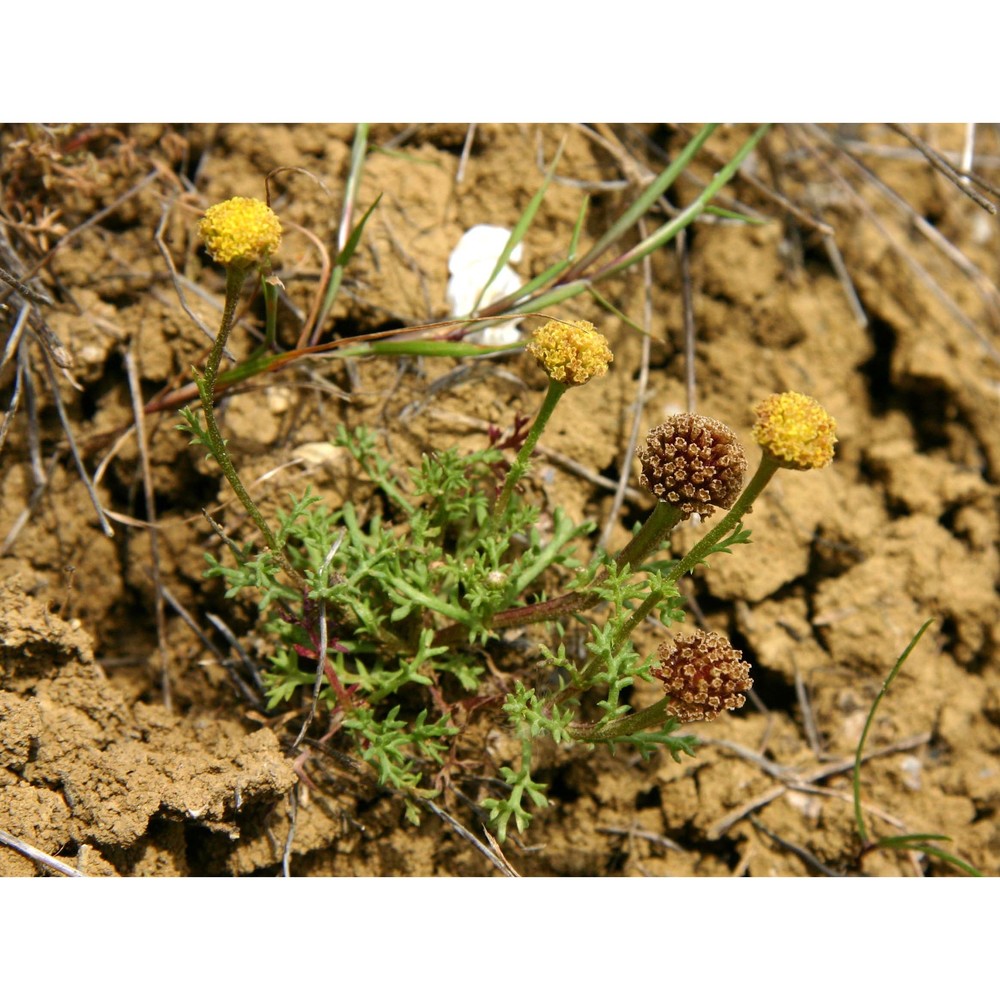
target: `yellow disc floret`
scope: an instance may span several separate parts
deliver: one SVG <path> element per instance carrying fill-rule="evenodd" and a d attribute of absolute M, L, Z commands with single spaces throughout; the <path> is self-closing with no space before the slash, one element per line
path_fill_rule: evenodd
<path fill-rule="evenodd" d="M 823 468 L 832 461 L 834 453 L 836 421 L 815 399 L 797 392 L 786 392 L 770 396 L 754 408 L 757 419 L 753 427 L 753 438 L 783 468 L 802 470 Z"/>
<path fill-rule="evenodd" d="M 226 266 L 249 267 L 253 265 L 267 266 L 270 256 L 279 249 L 281 238 L 281 226 L 277 216 L 264 202 L 253 198 L 235 197 L 210 207 L 206 212 L 200 224 L 200 234 L 211 257 L 217 262 Z"/>
<path fill-rule="evenodd" d="M 582 385 L 594 377 L 604 375 L 613 357 L 606 340 L 591 323 L 584 321 L 569 323 L 550 321 L 536 331 L 527 349 L 552 380 L 568 386 Z"/>

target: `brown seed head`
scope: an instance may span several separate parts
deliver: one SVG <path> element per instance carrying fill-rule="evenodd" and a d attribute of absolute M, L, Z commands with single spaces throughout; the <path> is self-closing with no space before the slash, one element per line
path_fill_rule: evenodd
<path fill-rule="evenodd" d="M 747 466 L 745 452 L 732 431 L 722 422 L 696 414 L 684 413 L 672 417 L 649 432 L 645 443 L 636 451 L 642 467 L 639 479 L 641 484 L 659 500 L 669 503 L 689 515 L 696 512 L 705 517 L 710 515 L 715 507 L 729 509 L 740 495 Z"/>
<path fill-rule="evenodd" d="M 660 664 L 651 669 L 652 675 L 663 682 L 666 692 L 671 698 L 669 709 L 681 722 L 712 721 L 725 709 L 731 710 L 741 707 L 745 702 L 744 693 L 752 687 L 748 664 L 742 660 L 742 654 L 720 635 L 699 630 L 688 636 L 679 636 L 671 643 L 664 643 L 658 649 Z"/>

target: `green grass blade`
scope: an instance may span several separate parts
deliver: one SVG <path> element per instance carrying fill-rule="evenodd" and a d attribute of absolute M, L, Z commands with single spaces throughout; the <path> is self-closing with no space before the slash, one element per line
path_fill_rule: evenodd
<path fill-rule="evenodd" d="M 862 845 L 867 844 L 867 834 L 862 813 L 861 804 L 860 774 L 864 745 L 879 704 L 910 654 L 934 620 L 932 617 L 923 623 L 893 667 L 873 702 L 860 737 L 855 758 L 853 778 L 853 788 L 855 819 Z"/>
<path fill-rule="evenodd" d="M 574 297 L 589 289 L 591 284 L 590 279 L 579 279 L 570 283 L 558 286 L 547 292 L 540 294 L 537 298 L 521 303 L 524 311 L 542 312 L 548 307 Z"/>
<path fill-rule="evenodd" d="M 902 850 L 908 850 L 917 851 L 940 859 L 975 877 L 983 877 L 983 873 L 972 865 L 950 853 L 922 840 L 912 841 L 907 837 L 891 837 L 877 842 L 876 847 L 892 847 Z M 946 837 L 940 838 L 935 836 L 935 839 L 951 839 Z M 897 841 L 907 841 L 901 844 Z"/>
<path fill-rule="evenodd" d="M 347 243 L 348 231 L 351 227 L 351 219 L 358 195 L 367 152 L 368 144 L 369 127 L 368 123 L 358 123 L 352 147 L 350 164 L 344 194 L 344 205 L 340 230 L 338 236 L 338 244 L 342 251 Z"/>
<path fill-rule="evenodd" d="M 881 838 L 876 842 L 875 847 L 902 850 L 916 851 L 936 857 L 975 877 L 983 877 L 983 873 L 970 864 L 947 851 L 933 845 L 930 841 L 942 841 L 949 842 L 951 838 L 941 834 L 923 833 L 913 833 Z"/>
<path fill-rule="evenodd" d="M 318 331 L 322 329 L 337 297 L 348 264 L 356 251 L 366 224 L 382 199 L 381 193 L 371 204 L 371 206 L 351 232 L 344 247 L 337 256 L 336 262 L 330 274 L 330 284 L 326 286 L 326 293 L 323 297 L 323 306 L 320 310 L 319 317 L 316 321 L 314 337 L 318 335 Z"/>
<path fill-rule="evenodd" d="M 375 200 L 352 230 L 343 248 L 336 258 L 336 264 L 341 267 L 347 266 L 355 253 L 367 222 L 379 204 L 383 195 L 380 193 Z"/>
<path fill-rule="evenodd" d="M 337 255 L 318 320 L 315 327 L 315 331 L 321 330 L 338 294 L 346 267 L 356 251 L 366 224 L 381 200 L 381 192 L 352 230 L 344 247 Z"/>
<path fill-rule="evenodd" d="M 349 228 L 356 204 L 368 148 L 369 124 L 360 122 L 356 128 L 348 174 L 345 184 L 343 205 L 335 263 L 314 330 L 321 330 L 332 308 L 342 282 L 345 267 L 355 252 L 365 225 L 381 198 L 381 193 L 356 226 Z"/>
<path fill-rule="evenodd" d="M 527 232 L 543 200 L 548 187 L 555 174 L 556 168 L 564 150 L 565 137 L 561 142 L 539 189 L 532 198 L 516 224 L 488 280 L 478 294 L 470 315 L 475 315 L 479 307 L 483 295 L 507 264 L 514 249 L 521 241 Z"/>
<path fill-rule="evenodd" d="M 646 331 L 643 327 L 632 320 L 623 312 L 615 306 L 595 289 L 592 287 L 588 289 L 592 297 L 608 312 L 616 316 L 624 323 L 641 335 L 645 335 Z"/>
<path fill-rule="evenodd" d="M 908 849 L 910 844 L 914 842 L 939 841 L 950 841 L 950 837 L 941 834 L 921 833 L 913 833 L 881 838 L 877 842 L 878 847 L 887 847 Z"/>
<path fill-rule="evenodd" d="M 569 250 L 565 259 L 556 263 L 528 282 L 512 294 L 493 304 L 490 308 L 499 312 L 505 312 L 540 289 L 552 283 L 571 266 L 576 257 L 580 237 L 589 205 L 589 195 L 586 195 L 572 233 Z"/>
<path fill-rule="evenodd" d="M 706 210 L 711 199 L 730 181 L 745 159 L 759 143 L 771 126 L 762 124 L 752 135 L 729 162 L 717 173 L 695 201 L 678 216 L 661 227 L 611 264 L 588 277 L 574 277 L 588 258 L 593 257 L 593 250 L 562 277 L 565 283 L 540 294 L 537 298 L 528 300 L 519 299 L 520 308 L 539 312 L 591 289 L 593 284 L 632 266 L 661 246 L 668 242 Z M 692 157 L 709 133 L 704 128 L 697 138 L 702 140 L 691 152 Z M 633 220 L 632 209 L 621 219 Z M 510 302 L 497 303 L 509 308 Z"/>
<path fill-rule="evenodd" d="M 705 214 L 713 215 L 726 220 L 738 221 L 748 225 L 763 225 L 769 223 L 770 219 L 751 216 L 731 210 L 725 209 L 718 206 L 710 205 L 705 208 Z"/>
<path fill-rule="evenodd" d="M 954 866 L 970 875 L 977 877 L 983 877 L 983 873 L 967 862 L 947 852 L 933 846 L 926 844 L 919 849 L 924 853 L 938 858 Z"/>
<path fill-rule="evenodd" d="M 523 346 L 519 343 L 502 347 L 479 345 L 456 341 L 423 341 L 417 340 L 399 341 L 385 340 L 344 348 L 336 353 L 341 357 L 396 356 L 417 356 L 462 358 L 488 355 L 497 356 L 518 350 Z"/>
<path fill-rule="evenodd" d="M 719 170 L 701 193 L 679 216 L 662 226 L 620 258 L 594 276 L 593 280 L 604 279 L 632 266 L 650 253 L 671 240 L 707 209 L 710 201 L 733 177 L 746 158 L 756 147 L 770 129 L 770 125 L 763 125 L 758 128 L 723 168 Z"/>
<path fill-rule="evenodd" d="M 586 216 L 589 209 L 590 198 L 589 194 L 585 194 L 583 202 L 574 227 L 567 256 L 567 261 L 571 261 L 575 260 L 578 250 L 579 242 Z"/>
<path fill-rule="evenodd" d="M 717 127 L 717 124 L 706 124 L 687 145 L 678 157 L 662 172 L 658 175 L 633 204 L 609 229 L 581 259 L 574 269 L 573 276 L 579 276 L 616 241 L 638 222 L 686 168 Z"/>
<path fill-rule="evenodd" d="M 489 313 L 497 313 L 509 311 L 520 302 L 526 300 L 538 290 L 551 284 L 571 266 L 576 258 L 580 236 L 589 206 L 589 195 L 585 195 L 571 238 L 569 249 L 566 258 L 548 268 L 535 278 L 530 280 L 515 292 L 492 304 L 489 309 Z"/>
<path fill-rule="evenodd" d="M 536 291 L 552 282 L 572 265 L 570 260 L 563 260 L 551 266 L 534 278 L 529 281 L 515 292 L 504 299 L 493 304 L 489 309 L 505 313 L 510 306 L 531 295 Z"/>

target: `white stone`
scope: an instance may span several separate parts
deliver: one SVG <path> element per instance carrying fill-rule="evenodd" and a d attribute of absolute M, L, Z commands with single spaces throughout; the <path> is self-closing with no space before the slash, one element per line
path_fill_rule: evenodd
<path fill-rule="evenodd" d="M 447 297 L 452 316 L 459 318 L 467 316 L 479 300 L 479 308 L 487 306 L 514 292 L 524 283 L 510 266 L 511 262 L 517 264 L 522 258 L 522 246 L 516 246 L 510 255 L 509 260 L 479 298 L 496 265 L 511 234 L 510 230 L 497 226 L 483 224 L 474 226 L 465 233 L 449 257 L 450 277 L 447 289 Z M 469 335 L 468 341 L 489 346 L 505 346 L 520 340 L 519 323 L 515 320 L 495 324 Z"/>

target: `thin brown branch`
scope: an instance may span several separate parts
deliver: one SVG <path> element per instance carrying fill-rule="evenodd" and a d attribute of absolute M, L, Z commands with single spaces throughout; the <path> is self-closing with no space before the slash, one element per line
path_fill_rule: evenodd
<path fill-rule="evenodd" d="M 154 234 L 154 242 L 165 262 L 179 303 L 186 314 L 210 341 L 214 342 L 216 334 L 193 310 L 188 304 L 186 295 L 164 237 L 166 225 L 173 207 L 172 203 L 165 206 Z"/>
<path fill-rule="evenodd" d="M 926 158 L 933 168 L 937 170 L 963 193 L 979 206 L 993 215 L 997 215 L 997 207 L 991 202 L 972 188 L 969 183 L 967 178 L 962 176 L 946 159 L 925 141 L 903 125 L 895 123 L 888 123 L 888 127 L 901 136 L 918 150 Z"/>
<path fill-rule="evenodd" d="M 812 867 L 820 873 L 829 877 L 841 877 L 841 873 L 837 872 L 825 865 L 813 854 L 803 847 L 781 837 L 766 827 L 765 827 L 756 817 L 751 816 L 750 821 L 757 830 L 767 836 L 775 843 L 796 856 L 805 864 Z"/>
<path fill-rule="evenodd" d="M 618 482 L 598 545 L 603 549 L 607 549 L 611 533 L 618 519 L 627 491 L 643 415 L 648 386 L 651 351 L 651 330 L 653 318 L 653 281 L 651 260 L 649 255 L 642 260 L 644 291 L 644 309 L 639 378 L 632 407 L 632 418 L 628 441 L 621 459 Z M 647 235 L 645 219 L 641 219 L 639 225 L 641 237 L 645 239 Z"/>
<path fill-rule="evenodd" d="M 23 856 L 34 862 L 68 877 L 86 877 L 83 873 L 71 867 L 64 862 L 36 848 L 6 831 L 0 828 L 0 843 L 14 850 Z"/>
<path fill-rule="evenodd" d="M 453 830 L 493 864 L 504 876 L 517 878 L 521 876 L 503 855 L 496 840 L 486 831 L 490 844 L 485 844 L 456 819 L 429 799 L 421 799 L 420 803 L 439 818 L 450 826 Z"/>
<path fill-rule="evenodd" d="M 61 237 L 41 258 L 32 265 L 29 271 L 22 276 L 22 280 L 27 281 L 32 277 L 43 267 L 47 265 L 62 248 L 85 231 L 119 209 L 124 204 L 138 194 L 147 186 L 160 176 L 160 169 L 154 169 L 135 185 L 112 202 Z"/>
<path fill-rule="evenodd" d="M 836 774 L 844 773 L 854 768 L 854 757 L 823 765 L 805 772 L 797 772 L 790 768 L 778 768 L 771 762 L 763 769 L 774 777 L 778 777 L 780 782 L 721 817 L 709 828 L 707 835 L 710 840 L 720 839 L 735 823 L 778 798 L 791 788 L 805 789 Z M 901 752 L 926 744 L 932 738 L 928 732 L 864 754 L 863 762 L 879 757 Z M 760 765 L 759 755 L 740 747 L 739 755 Z M 728 745 L 727 749 L 734 749 L 736 745 Z"/>
<path fill-rule="evenodd" d="M 297 347 L 301 349 L 308 345 L 323 304 L 323 298 L 330 281 L 333 265 L 328 251 L 322 240 L 311 231 L 293 223 L 286 223 L 286 227 L 294 229 L 306 237 L 315 247 L 320 257 L 321 265 L 319 281 L 309 314 L 303 324 L 302 329 L 297 340 Z"/>
<path fill-rule="evenodd" d="M 298 807 L 298 786 L 293 786 L 288 792 L 289 806 L 289 827 L 282 853 L 282 875 L 286 878 L 291 877 L 291 855 L 295 836 Z"/>
<path fill-rule="evenodd" d="M 147 522 L 149 526 L 148 531 L 157 633 L 158 654 L 160 662 L 160 687 L 164 706 L 168 711 L 172 709 L 172 697 L 166 634 L 166 626 L 156 509 L 156 499 L 148 453 L 148 442 L 142 396 L 137 366 L 132 352 L 127 349 L 123 353 L 136 430 Z"/>
<path fill-rule="evenodd" d="M 48 355 L 43 353 L 43 359 L 46 369 L 53 400 L 71 453 L 77 468 L 78 473 L 86 489 L 96 513 L 102 530 L 106 537 L 113 538 L 115 533 L 104 512 L 94 485 L 85 468 L 60 394 L 58 380 Z"/>
<path fill-rule="evenodd" d="M 816 126 L 803 126 L 809 133 L 822 141 L 889 200 L 943 255 L 973 281 L 986 302 L 995 309 L 1000 305 L 1000 292 L 975 266 L 897 194 L 863 165 L 857 158 L 841 147 Z M 817 155 L 817 159 L 865 216 L 942 304 L 977 340 L 984 350 L 995 359 L 1000 360 L 1000 353 L 955 301 L 887 228 L 878 216 L 842 175 L 821 157 Z M 815 154 L 815 148 L 804 136 L 803 143 Z"/>

